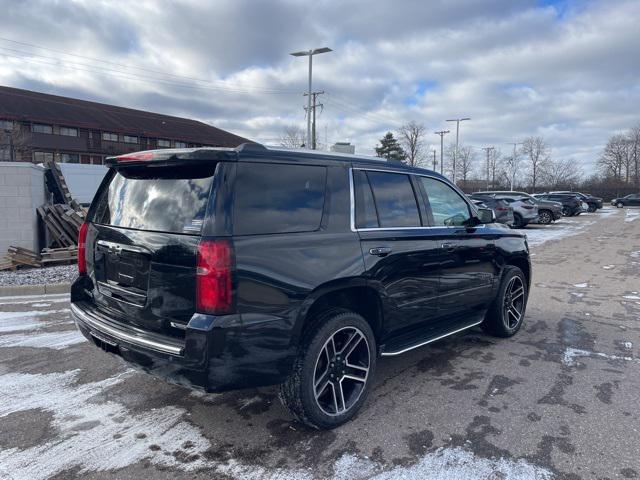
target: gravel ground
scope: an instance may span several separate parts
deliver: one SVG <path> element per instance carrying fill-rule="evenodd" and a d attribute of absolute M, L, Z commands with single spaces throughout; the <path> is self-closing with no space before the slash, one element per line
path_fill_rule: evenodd
<path fill-rule="evenodd" d="M 40 285 L 46 284 L 47 285 L 63 283 L 70 283 L 77 274 L 77 265 L 70 265 L 54 266 L 43 268 L 36 268 L 22 269 L 14 271 L 6 271 L 0 272 L 0 286 Z"/>

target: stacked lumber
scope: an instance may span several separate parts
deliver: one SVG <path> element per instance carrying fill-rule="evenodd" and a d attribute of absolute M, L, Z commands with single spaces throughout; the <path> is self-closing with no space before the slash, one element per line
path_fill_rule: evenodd
<path fill-rule="evenodd" d="M 1 259 L 0 260 L 0 271 L 7 270 L 16 270 L 16 265 L 6 256 Z"/>
<path fill-rule="evenodd" d="M 21 247 L 10 246 L 7 251 L 6 258 L 14 265 L 27 265 L 35 267 L 41 267 L 39 255 L 32 251 Z"/>
<path fill-rule="evenodd" d="M 56 204 L 52 205 L 44 205 L 37 208 L 37 212 L 44 223 L 52 239 L 52 243 L 60 247 L 68 247 L 77 245 L 78 232 L 85 218 L 85 213 L 82 209 L 78 211 L 66 204 Z"/>
<path fill-rule="evenodd" d="M 41 264 L 46 266 L 47 265 L 55 263 L 73 263 L 77 262 L 77 254 L 78 250 L 77 247 L 66 247 L 64 248 L 46 248 L 42 250 L 41 255 Z"/>
<path fill-rule="evenodd" d="M 52 160 L 48 160 L 44 162 L 44 164 L 52 174 L 52 188 L 57 192 L 53 192 L 59 197 L 61 197 L 63 202 L 79 212 L 83 210 L 82 206 L 74 200 L 70 192 L 63 174 L 58 163 Z"/>

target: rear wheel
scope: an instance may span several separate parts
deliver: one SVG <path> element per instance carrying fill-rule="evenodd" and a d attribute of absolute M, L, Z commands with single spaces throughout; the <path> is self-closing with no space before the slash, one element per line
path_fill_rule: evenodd
<path fill-rule="evenodd" d="M 521 328 L 524 318 L 528 296 L 528 289 L 526 279 L 522 271 L 518 267 L 512 266 L 506 266 L 503 272 L 501 284 L 497 295 L 488 311 L 486 316 L 481 326 L 485 332 L 498 337 L 509 337 L 515 334 Z"/>
<path fill-rule="evenodd" d="M 523 219 L 521 215 L 517 213 L 514 213 L 514 215 L 513 228 L 520 229 L 520 228 L 524 228 L 525 225 Z"/>
<path fill-rule="evenodd" d="M 319 429 L 327 429 L 334 428 L 350 420 L 357 412 L 363 403 L 370 389 L 376 365 L 376 341 L 370 326 L 364 318 L 354 312 L 343 310 L 334 310 L 319 317 L 304 341 L 294 365 L 293 371 L 280 388 L 280 400 L 298 420 L 311 427 Z"/>
<path fill-rule="evenodd" d="M 543 210 L 539 212 L 539 218 L 538 220 L 540 224 L 542 224 L 546 225 L 551 223 L 553 219 L 553 216 L 551 212 L 547 210 Z"/>

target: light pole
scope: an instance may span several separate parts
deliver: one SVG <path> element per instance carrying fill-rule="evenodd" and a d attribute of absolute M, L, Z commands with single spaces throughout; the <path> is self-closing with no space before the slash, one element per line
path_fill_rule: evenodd
<path fill-rule="evenodd" d="M 433 171 L 436 171 L 437 160 L 436 159 L 436 149 L 434 149 L 432 150 L 433 156 Z"/>
<path fill-rule="evenodd" d="M 486 152 L 486 166 L 487 170 L 486 185 L 486 190 L 489 191 L 490 168 L 490 155 L 491 151 L 493 151 L 495 147 L 493 146 L 489 146 L 487 147 L 483 147 L 483 150 L 487 151 Z"/>
<path fill-rule="evenodd" d="M 510 183 L 510 191 L 513 191 L 515 181 L 515 177 L 517 169 L 517 165 L 516 161 L 517 155 L 517 150 L 516 152 L 517 145 L 522 145 L 523 143 L 516 142 L 512 142 L 507 144 L 512 145 L 513 145 L 513 152 L 512 165 Z"/>
<path fill-rule="evenodd" d="M 453 159 L 453 165 L 452 180 L 455 185 L 456 179 L 456 162 L 458 153 L 459 139 L 459 132 L 460 122 L 470 120 L 470 118 L 457 118 L 455 119 L 449 119 L 445 121 L 450 122 L 456 122 L 456 141 L 454 154 Z"/>
<path fill-rule="evenodd" d="M 289 54 L 296 57 L 309 56 L 308 90 L 307 94 L 308 98 L 307 121 L 306 148 L 310 148 L 312 143 L 311 136 L 311 118 L 312 84 L 312 61 L 313 55 L 330 52 L 333 50 L 327 47 L 322 47 L 324 48 L 311 49 L 307 51 L 300 51 Z"/>
<path fill-rule="evenodd" d="M 448 134 L 450 130 L 441 130 L 443 131 L 439 131 L 433 132 L 436 134 L 440 136 L 440 141 L 441 145 L 440 152 L 440 173 L 443 174 L 443 139 L 444 135 Z"/>

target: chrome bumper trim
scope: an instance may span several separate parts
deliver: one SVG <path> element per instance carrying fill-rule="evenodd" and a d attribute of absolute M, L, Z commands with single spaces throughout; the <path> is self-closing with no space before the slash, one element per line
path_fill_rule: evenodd
<path fill-rule="evenodd" d="M 153 340 L 137 335 L 129 333 L 124 331 L 110 326 L 101 321 L 95 316 L 79 308 L 79 307 L 71 303 L 71 311 L 76 321 L 79 321 L 94 329 L 99 333 L 106 334 L 117 340 L 121 340 L 137 346 L 151 349 L 160 352 L 178 356 L 182 356 L 185 348 L 174 345 Z"/>

